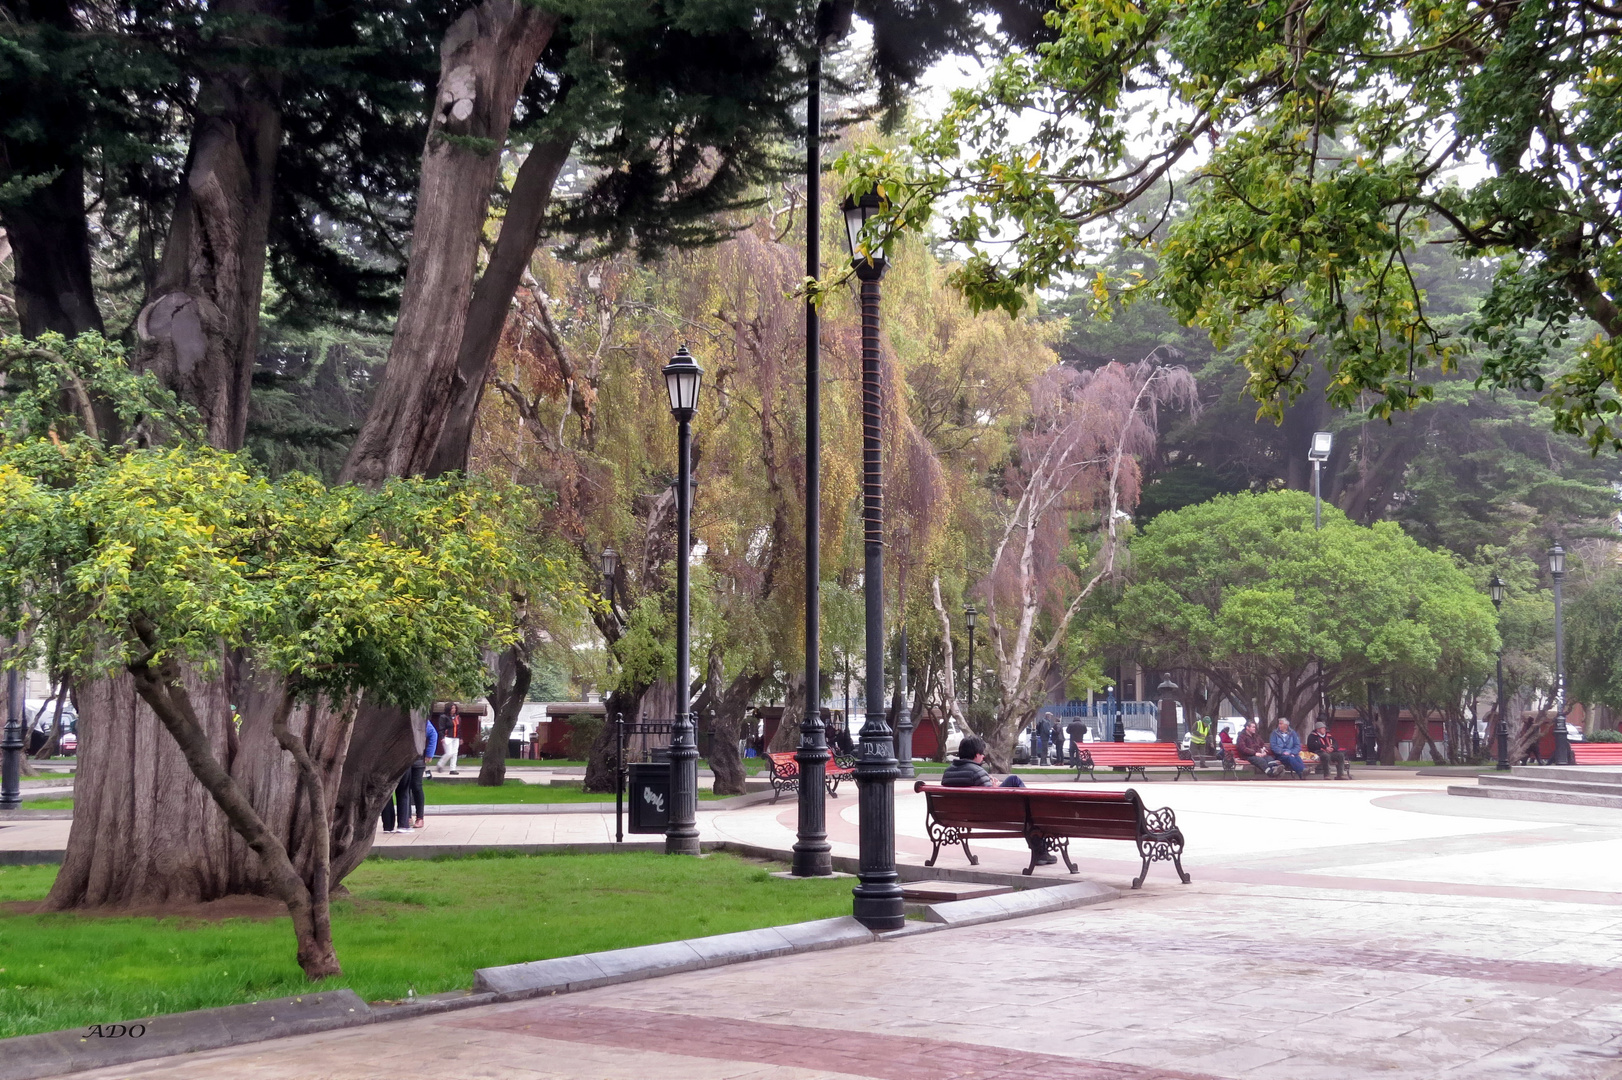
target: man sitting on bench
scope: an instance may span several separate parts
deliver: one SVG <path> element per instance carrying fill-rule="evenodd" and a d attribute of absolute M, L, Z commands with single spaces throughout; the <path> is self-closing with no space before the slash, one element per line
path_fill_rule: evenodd
<path fill-rule="evenodd" d="M 1308 738 L 1308 750 L 1318 756 L 1318 770 L 1327 780 L 1329 775 L 1329 767 L 1332 762 L 1336 769 L 1335 780 L 1350 779 L 1344 752 L 1337 748 L 1334 738 L 1323 721 L 1319 721 Z"/>
<path fill-rule="evenodd" d="M 1235 745 L 1235 756 L 1251 763 L 1258 771 L 1265 773 L 1272 758 L 1267 744 L 1259 734 L 1257 722 L 1253 719 L 1247 721 Z"/>
<path fill-rule="evenodd" d="M 984 739 L 971 735 L 963 738 L 959 746 L 957 759 L 942 773 L 941 785 L 945 787 L 981 787 L 994 785 L 994 778 L 983 765 L 986 749 Z M 1054 865 L 1058 858 L 1046 849 L 1044 842 L 1038 838 L 1028 837 L 1027 842 L 1032 852 L 1034 865 Z M 1026 786 L 1020 776 L 1011 773 L 1001 783 L 1000 787 L 1019 788 Z"/>
<path fill-rule="evenodd" d="M 1301 754 L 1301 742 L 1286 718 L 1280 717 L 1270 740 L 1269 747 L 1273 755 L 1293 772 L 1297 779 L 1304 777 L 1305 767 Z"/>

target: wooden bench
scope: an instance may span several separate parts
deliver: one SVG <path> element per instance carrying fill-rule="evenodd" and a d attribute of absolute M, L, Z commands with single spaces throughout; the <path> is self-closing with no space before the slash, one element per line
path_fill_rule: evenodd
<path fill-rule="evenodd" d="M 1575 742 L 1571 744 L 1573 765 L 1622 765 L 1622 743 L 1607 743 Z"/>
<path fill-rule="evenodd" d="M 1179 780 L 1185 772 L 1196 780 L 1194 761 L 1180 757 L 1178 745 L 1168 742 L 1136 743 L 1095 742 L 1081 745 L 1075 780 L 1080 780 L 1083 770 L 1095 781 L 1094 768 L 1125 768 L 1128 782 L 1135 771 L 1146 783 L 1147 777 L 1144 770 L 1149 767 L 1171 767 L 1177 770 L 1175 779 Z"/>
<path fill-rule="evenodd" d="M 1239 771 L 1245 767 L 1270 779 L 1281 779 L 1294 776 L 1293 772 L 1275 758 L 1269 758 L 1269 767 L 1265 769 L 1257 766 L 1247 758 L 1240 757 L 1235 746 L 1225 746 L 1222 761 L 1222 767 L 1227 778 L 1236 779 Z M 1317 770 L 1321 763 L 1320 757 L 1312 752 L 1303 750 L 1300 755 L 1305 767 L 1302 777 Z M 1346 767 L 1348 778 L 1351 774 L 1351 760 L 1348 756 Z"/>
<path fill-rule="evenodd" d="M 767 753 L 767 763 L 770 769 L 770 782 L 774 792 L 774 803 L 785 793 L 797 793 L 799 789 L 799 767 L 793 751 Z M 841 781 L 854 777 L 854 759 L 846 755 L 832 754 L 825 767 L 825 787 L 830 797 L 837 798 L 837 787 Z"/>
<path fill-rule="evenodd" d="M 1185 842 L 1171 809 L 1146 810 L 1139 795 L 1130 788 L 1123 792 L 1057 791 L 1031 788 L 947 787 L 916 781 L 914 790 L 926 796 L 926 826 L 934 848 L 925 866 L 933 866 L 943 844 L 960 844 L 971 865 L 979 865 L 969 846 L 969 839 L 1016 838 L 1032 841 L 1031 863 L 1022 873 L 1032 875 L 1039 852 L 1053 852 L 1061 856 L 1070 873 L 1079 872 L 1068 854 L 1068 839 L 1109 839 L 1135 842 L 1143 867 L 1131 888 L 1139 889 L 1153 861 L 1171 861 L 1184 884 L 1192 881 L 1179 862 Z"/>

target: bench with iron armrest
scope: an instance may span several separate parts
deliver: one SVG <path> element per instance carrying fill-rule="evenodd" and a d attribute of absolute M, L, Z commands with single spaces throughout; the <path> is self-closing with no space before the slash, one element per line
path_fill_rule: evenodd
<path fill-rule="evenodd" d="M 794 752 L 775 752 L 767 754 L 767 764 L 770 770 L 770 782 L 774 792 L 774 804 L 784 793 L 797 793 L 799 788 L 799 768 Z M 833 754 L 825 767 L 825 787 L 830 797 L 837 798 L 837 787 L 841 781 L 854 777 L 854 758 L 848 755 Z"/>
<path fill-rule="evenodd" d="M 1108 839 L 1135 842 L 1143 867 L 1131 888 L 1139 889 L 1153 861 L 1171 861 L 1184 884 L 1191 880 L 1179 861 L 1185 842 L 1171 809 L 1147 810 L 1136 791 L 1055 791 L 1035 788 L 947 787 L 916 781 L 914 789 L 926 796 L 926 827 L 934 848 L 925 866 L 933 866 L 943 845 L 959 844 L 973 866 L 980 860 L 969 850 L 969 839 L 1018 838 L 1041 842 L 1032 846 L 1031 863 L 1022 873 L 1032 875 L 1040 849 L 1060 855 L 1071 874 L 1079 872 L 1068 853 L 1068 839 Z"/>
<path fill-rule="evenodd" d="M 1096 742 L 1083 744 L 1077 764 L 1077 782 L 1084 770 L 1095 782 L 1094 768 L 1125 768 L 1128 782 L 1135 771 L 1146 783 L 1145 769 L 1151 767 L 1171 767 L 1177 770 L 1175 780 L 1185 773 L 1196 779 L 1194 762 L 1180 756 L 1178 746 L 1169 742 L 1139 743 Z"/>
<path fill-rule="evenodd" d="M 1603 743 L 1577 742 L 1571 744 L 1573 765 L 1622 765 L 1622 743 Z"/>

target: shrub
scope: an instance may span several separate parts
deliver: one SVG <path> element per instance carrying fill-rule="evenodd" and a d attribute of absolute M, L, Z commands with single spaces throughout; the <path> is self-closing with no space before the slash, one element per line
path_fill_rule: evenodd
<path fill-rule="evenodd" d="M 1622 743 L 1622 731 L 1607 729 L 1603 729 L 1585 734 L 1585 740 L 1589 742 L 1602 743 Z"/>
<path fill-rule="evenodd" d="M 575 714 L 567 718 L 569 732 L 566 741 L 567 752 L 570 760 L 583 760 L 587 758 L 592 747 L 598 739 L 605 721 L 603 717 L 587 714 Z"/>

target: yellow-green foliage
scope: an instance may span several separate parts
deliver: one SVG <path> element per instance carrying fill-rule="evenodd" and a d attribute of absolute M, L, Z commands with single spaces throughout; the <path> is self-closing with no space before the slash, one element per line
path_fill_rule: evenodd
<path fill-rule="evenodd" d="M 88 336 L 77 341 L 0 342 L 9 384 L 24 388 L 0 409 L 0 612 L 8 632 L 21 631 L 50 654 L 53 669 L 88 676 L 134 662 L 181 660 L 210 670 L 226 649 L 246 649 L 261 669 L 283 676 L 302 691 L 340 697 L 363 689 L 374 701 L 414 706 L 449 688 L 476 692 L 486 680 L 480 653 L 514 641 L 524 600 L 570 605 L 583 599 L 565 561 L 529 537 L 533 495 L 486 480 L 392 480 L 376 490 L 327 484 L 297 473 L 274 481 L 258 473 L 250 458 L 189 440 L 186 411 L 124 368 L 115 348 Z M 56 375 L 76 381 L 88 401 L 112 402 L 125 417 L 117 431 L 104 431 L 75 412 Z M 151 445 L 141 435 L 145 405 L 163 405 L 175 418 L 167 445 Z"/>

